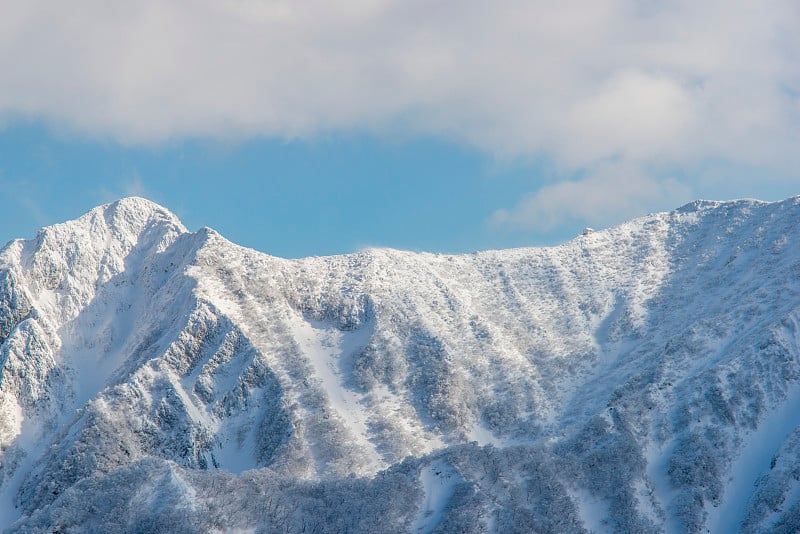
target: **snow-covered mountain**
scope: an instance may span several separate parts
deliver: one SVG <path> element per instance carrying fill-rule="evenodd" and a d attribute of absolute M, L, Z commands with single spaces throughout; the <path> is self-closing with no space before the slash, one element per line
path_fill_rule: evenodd
<path fill-rule="evenodd" d="M 209 228 L 191 234 L 170 211 L 141 198 L 129 198 L 93 210 L 77 220 L 42 229 L 32 240 L 13 240 L 0 251 L 0 526 L 11 532 L 607 532 L 795 532 L 800 527 L 800 203 L 800 196 L 781 202 L 697 202 L 604 231 L 588 232 L 561 246 L 486 252 L 456 256 L 373 249 L 345 256 L 284 260 L 234 245 Z"/>

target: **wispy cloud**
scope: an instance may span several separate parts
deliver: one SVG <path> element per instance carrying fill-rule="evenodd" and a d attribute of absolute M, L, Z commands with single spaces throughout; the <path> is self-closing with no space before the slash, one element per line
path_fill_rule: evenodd
<path fill-rule="evenodd" d="M 666 206 L 675 207 L 693 196 L 690 187 L 671 177 L 658 178 L 638 167 L 627 162 L 614 162 L 599 164 L 587 175 L 578 180 L 568 180 L 545 186 L 521 199 L 514 208 L 495 211 L 490 222 L 495 226 L 505 226 L 521 229 L 535 229 L 541 231 L 549 231 L 567 222 L 588 222 L 599 225 L 611 224 L 649 212 L 662 209 Z"/>
<path fill-rule="evenodd" d="M 155 201 L 159 201 L 157 193 L 147 186 L 138 173 L 133 173 L 132 175 L 119 179 L 114 182 L 101 187 L 94 191 L 87 192 L 89 195 L 94 197 L 94 202 L 109 203 L 124 197 L 136 196 L 149 198 Z"/>
<path fill-rule="evenodd" d="M 0 117 L 39 117 L 59 125 L 131 143 L 157 143 L 180 137 L 246 138 L 251 136 L 308 137 L 329 131 L 356 130 L 380 134 L 433 135 L 468 144 L 502 158 L 549 157 L 571 181 L 545 187 L 496 220 L 542 222 L 541 216 L 525 219 L 526 206 L 567 194 L 585 194 L 606 179 L 605 161 L 616 160 L 639 177 L 629 183 L 613 177 L 623 202 L 638 205 L 660 195 L 679 196 L 697 185 L 664 180 L 659 168 L 686 167 L 714 160 L 757 167 L 786 169 L 800 164 L 800 31 L 800 5 L 794 0 L 766 0 L 762 2 L 601 0 L 552 2 L 524 0 L 479 1 L 362 0 L 293 2 L 286 0 L 98 2 L 75 4 L 29 0 L 4 3 L 0 27 Z M 593 212 L 592 204 L 586 206 L 571 215 Z"/>

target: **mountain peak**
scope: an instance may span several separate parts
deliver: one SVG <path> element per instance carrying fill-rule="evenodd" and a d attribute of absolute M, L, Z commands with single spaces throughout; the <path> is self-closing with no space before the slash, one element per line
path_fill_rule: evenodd
<path fill-rule="evenodd" d="M 43 228 L 29 244 L 35 246 L 36 251 L 46 248 L 66 249 L 75 248 L 83 253 L 93 250 L 99 254 L 109 253 L 125 255 L 134 248 L 154 249 L 161 250 L 178 235 L 188 231 L 176 215 L 161 205 L 141 197 L 127 197 L 92 209 L 75 220 Z"/>
<path fill-rule="evenodd" d="M 187 231 L 176 215 L 166 208 L 152 201 L 142 197 L 131 196 L 120 199 L 93 209 L 86 213 L 80 220 L 85 218 L 90 220 L 99 216 L 103 217 L 111 229 L 131 231 L 138 234 L 147 226 L 152 223 L 165 223 L 178 229 L 181 233 Z"/>
<path fill-rule="evenodd" d="M 127 197 L 123 197 L 105 205 L 110 207 L 140 211 L 158 211 L 170 213 L 168 209 L 153 201 L 143 197 L 137 196 L 129 196 Z"/>
<path fill-rule="evenodd" d="M 126 270 L 126 265 L 165 250 L 181 235 L 188 231 L 176 216 L 164 207 L 141 197 L 128 197 L 95 208 L 76 219 L 42 228 L 33 239 L 13 241 L 0 252 L 0 266 L 17 266 L 29 277 L 32 294 L 37 296 L 41 291 L 61 287 L 66 291 L 74 291 L 81 295 L 74 300 L 79 309 L 95 294 L 93 288 L 114 275 Z"/>
<path fill-rule="evenodd" d="M 8 532 L 49 531 L 64 525 L 77 530 L 156 532 L 230 530 L 349 532 L 402 531 L 504 532 L 525 529 L 559 532 L 796 531 L 800 528 L 796 468 L 800 438 L 800 252 L 793 244 L 800 233 L 800 197 L 777 203 L 696 201 L 674 212 L 651 215 L 556 246 L 452 256 L 371 248 L 352 255 L 283 260 L 232 244 L 207 227 L 189 235 L 171 212 L 148 200 L 132 196 L 94 209 L 77 220 L 43 229 L 33 240 L 15 242 L 0 258 L 0 529 L 14 521 Z"/>
<path fill-rule="evenodd" d="M 793 197 L 783 201 L 771 202 L 750 198 L 744 198 L 722 201 L 714 200 L 698 199 L 678 207 L 675 211 L 679 213 L 683 213 L 700 212 L 723 207 L 744 208 L 768 204 L 781 204 L 784 202 L 791 202 Z"/>

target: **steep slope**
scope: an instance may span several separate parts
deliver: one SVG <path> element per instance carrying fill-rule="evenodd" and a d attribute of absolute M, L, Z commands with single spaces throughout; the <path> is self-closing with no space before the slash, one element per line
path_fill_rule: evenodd
<path fill-rule="evenodd" d="M 795 468 L 800 418 L 793 408 L 800 399 L 800 250 L 792 244 L 800 235 L 800 197 L 780 202 L 700 202 L 578 237 L 561 247 L 484 252 L 460 257 L 373 249 L 346 256 L 285 260 L 238 247 L 207 228 L 190 234 L 168 210 L 135 197 L 95 209 L 76 221 L 43 229 L 32 241 L 12 241 L 0 253 L 0 521 L 15 533 L 59 528 L 187 532 L 202 530 L 482 532 L 683 531 L 792 531 L 800 527 L 800 476 Z"/>

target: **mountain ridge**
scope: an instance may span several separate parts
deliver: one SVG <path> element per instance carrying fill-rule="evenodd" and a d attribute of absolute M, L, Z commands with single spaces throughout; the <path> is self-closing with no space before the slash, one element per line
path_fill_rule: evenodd
<path fill-rule="evenodd" d="M 775 467 L 757 471 L 763 486 L 740 497 L 741 519 L 755 531 L 796 524 L 798 478 L 787 461 L 799 421 L 771 421 L 797 392 L 800 256 L 790 245 L 800 226 L 800 196 L 776 203 L 695 201 L 672 212 L 649 215 L 610 229 L 579 236 L 560 246 L 446 255 L 375 249 L 344 255 L 287 260 L 234 245 L 209 228 L 191 234 L 170 211 L 141 198 L 126 199 L 94 209 L 75 221 L 43 229 L 32 241 L 14 240 L 0 250 L 0 436 L 4 513 L 13 516 L 9 531 L 34 532 L 54 527 L 174 530 L 247 528 L 295 531 L 312 520 L 318 529 L 368 531 L 379 510 L 396 529 L 425 532 L 465 529 L 469 531 L 696 531 L 721 524 L 720 510 L 738 510 L 727 497 L 740 494 L 726 472 L 735 469 L 756 435 L 770 424 L 790 434 L 771 446 Z M 128 516 L 82 515 L 70 507 L 75 498 L 102 494 L 113 479 L 127 480 L 133 494 L 119 497 Z M 240 517 L 222 517 L 226 498 L 208 489 L 216 484 L 246 495 L 260 487 L 282 506 L 271 515 L 240 507 Z M 327 499 L 359 490 L 359 483 L 376 491 L 361 513 Z M 172 506 L 133 506 L 148 483 Z M 199 496 L 219 504 L 204 512 L 195 505 Z"/>

